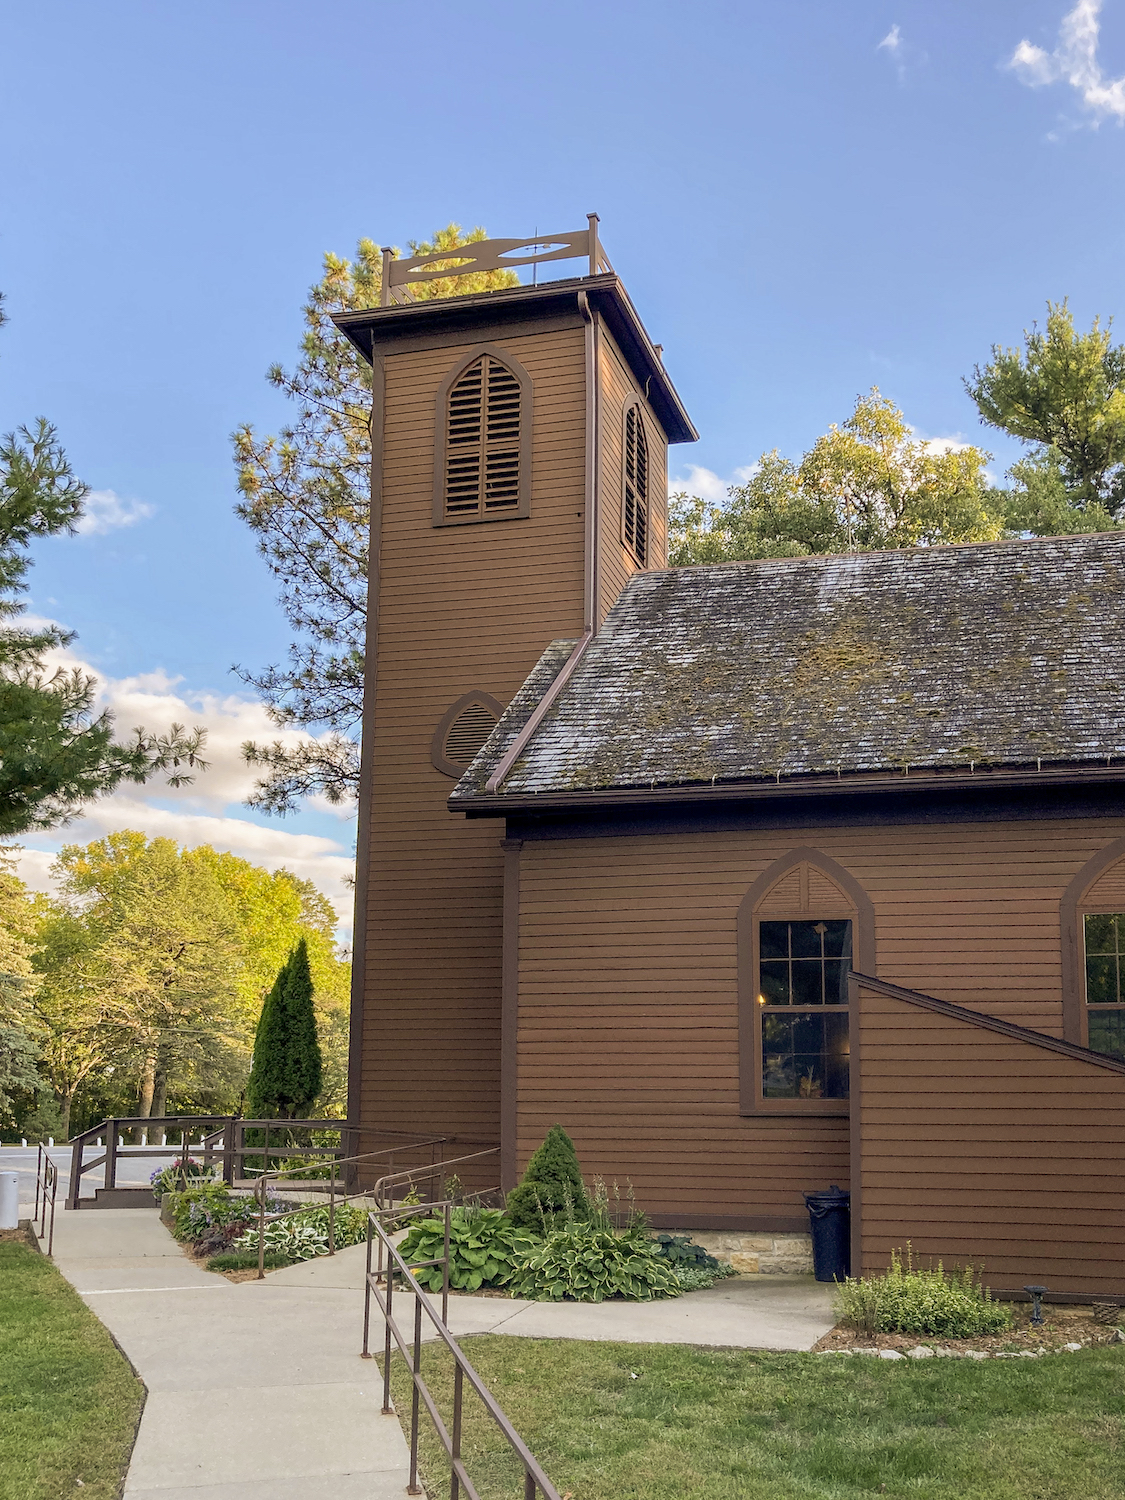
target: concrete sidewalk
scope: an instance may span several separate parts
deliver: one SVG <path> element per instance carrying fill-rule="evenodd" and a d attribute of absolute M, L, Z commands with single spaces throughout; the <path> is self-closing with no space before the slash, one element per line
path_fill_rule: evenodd
<path fill-rule="evenodd" d="M 504 1298 L 450 1295 L 449 1327 L 457 1337 L 481 1333 L 588 1340 L 673 1343 L 794 1351 L 807 1350 L 835 1324 L 832 1309 L 833 1288 L 801 1276 L 740 1276 L 674 1299 L 642 1303 L 610 1301 L 599 1304 L 550 1303 Z M 350 1290 L 362 1295 L 366 1247 L 358 1244 L 329 1257 L 321 1257 L 270 1274 L 268 1280 L 274 1288 Z"/>
<path fill-rule="evenodd" d="M 397 1419 L 380 1415 L 381 1387 L 377 1365 L 360 1361 L 362 1295 L 311 1285 L 299 1289 L 275 1287 L 269 1282 L 236 1285 L 192 1265 L 160 1222 L 155 1209 L 58 1212 L 55 1231 L 55 1262 L 117 1339 L 144 1381 L 148 1394 L 124 1492 L 125 1500 L 361 1500 L 399 1500 L 408 1480 L 408 1452 Z"/>
<path fill-rule="evenodd" d="M 398 1420 L 380 1415 L 381 1381 L 377 1364 L 361 1362 L 364 1244 L 235 1285 L 192 1264 L 160 1222 L 156 1209 L 59 1211 L 55 1231 L 55 1263 L 115 1336 L 149 1391 L 124 1491 L 124 1500 L 369 1500 L 398 1500 L 408 1480 L 408 1453 Z M 832 1326 L 831 1288 L 802 1277 L 761 1276 L 732 1279 L 677 1299 L 643 1304 L 559 1304 L 457 1295 L 450 1298 L 450 1326 L 456 1336 L 488 1333 L 543 1338 L 670 1343 L 783 1350 L 806 1350 Z M 383 1330 L 376 1311 L 372 1328 L 372 1352 L 381 1351 Z M 412 1327 L 412 1309 L 404 1307 L 403 1325 Z"/>

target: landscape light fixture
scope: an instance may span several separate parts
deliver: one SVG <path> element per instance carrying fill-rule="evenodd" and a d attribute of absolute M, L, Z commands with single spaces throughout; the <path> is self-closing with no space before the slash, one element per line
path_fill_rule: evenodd
<path fill-rule="evenodd" d="M 1028 1285 L 1023 1288 L 1031 1297 L 1033 1304 L 1032 1312 L 1030 1321 L 1033 1326 L 1041 1326 L 1044 1322 L 1042 1307 L 1042 1298 L 1048 1290 L 1044 1285 Z"/>

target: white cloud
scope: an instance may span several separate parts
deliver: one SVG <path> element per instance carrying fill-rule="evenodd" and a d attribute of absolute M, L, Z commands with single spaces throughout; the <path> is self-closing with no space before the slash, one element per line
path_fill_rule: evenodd
<path fill-rule="evenodd" d="M 886 49 L 893 54 L 898 52 L 902 44 L 899 24 L 894 24 L 888 33 L 879 43 L 876 50 Z"/>
<path fill-rule="evenodd" d="M 341 822 L 340 838 L 295 831 L 281 823 L 264 825 L 235 810 L 251 792 L 257 774 L 242 760 L 241 745 L 246 739 L 296 741 L 305 738 L 299 731 L 280 729 L 271 722 L 263 704 L 231 694 L 183 694 L 179 680 L 159 670 L 130 678 L 99 680 L 98 706 L 112 709 L 122 739 L 139 724 L 151 731 L 165 731 L 172 722 L 207 728 L 208 738 L 203 754 L 209 765 L 190 786 L 172 790 L 158 777 L 143 787 L 128 783 L 113 795 L 88 805 L 72 823 L 44 835 L 25 834 L 19 862 L 20 874 L 34 889 L 50 890 L 49 867 L 55 851 L 65 843 L 85 843 L 121 828 L 138 829 L 151 837 L 164 836 L 190 846 L 207 843 L 273 870 L 284 867 L 315 883 L 334 904 L 344 929 L 352 924 L 352 894 L 344 882 L 354 871 L 350 809 L 330 809 Z M 49 664 L 92 670 L 71 652 L 53 652 Z"/>
<path fill-rule="evenodd" d="M 723 478 L 713 471 L 700 465 L 688 465 L 686 472 L 669 476 L 668 487 L 670 495 L 683 491 L 713 503 L 720 503 L 726 500 L 730 486 L 748 483 L 760 466 L 754 463 L 746 466 L 737 467 L 728 478 Z"/>
<path fill-rule="evenodd" d="M 155 508 L 146 502 L 124 499 L 111 489 L 90 491 L 84 500 L 84 513 L 75 528 L 79 535 L 100 535 L 130 526 L 153 515 Z"/>
<path fill-rule="evenodd" d="M 1094 115 L 1094 125 L 1110 115 L 1125 123 L 1125 74 L 1115 79 L 1104 79 L 1097 57 L 1099 37 L 1099 17 L 1103 0 L 1079 0 L 1062 19 L 1057 47 L 1049 53 L 1025 39 L 1018 44 L 1008 65 L 1028 87 L 1037 87 L 1060 81 L 1068 83 L 1081 95 L 1083 103 Z"/>

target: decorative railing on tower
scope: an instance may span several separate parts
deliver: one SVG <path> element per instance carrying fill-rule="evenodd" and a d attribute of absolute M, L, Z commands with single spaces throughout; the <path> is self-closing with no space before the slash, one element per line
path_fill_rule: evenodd
<path fill-rule="evenodd" d="M 588 214 L 588 229 L 551 235 L 539 235 L 522 239 L 489 239 L 407 258 L 396 258 L 391 247 L 382 247 L 382 280 L 381 305 L 404 304 L 414 300 L 412 286 L 423 282 L 539 264 L 550 261 L 587 258 L 590 276 L 614 270 L 598 241 L 598 214 Z"/>

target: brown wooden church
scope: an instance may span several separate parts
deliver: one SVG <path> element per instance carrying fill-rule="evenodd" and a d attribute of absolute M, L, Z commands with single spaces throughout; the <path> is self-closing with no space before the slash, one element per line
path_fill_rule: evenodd
<path fill-rule="evenodd" d="M 918 1254 L 982 1263 L 993 1286 L 1125 1295 L 1125 534 L 667 569 L 666 450 L 697 435 L 622 284 L 591 227 L 550 242 L 491 241 L 465 248 L 464 272 L 588 255 L 585 276 L 440 301 L 412 301 L 411 282 L 449 273 L 428 257 L 384 261 L 384 305 L 336 318 L 373 367 L 371 598 L 357 902 L 351 1097 L 356 1122 L 502 1143 L 506 1185 L 556 1120 L 574 1136 L 586 1172 L 630 1183 L 658 1226 L 782 1232 L 805 1227 L 802 1193 L 838 1182 L 853 1191 L 853 1268 L 875 1268 L 909 1239 Z"/>

